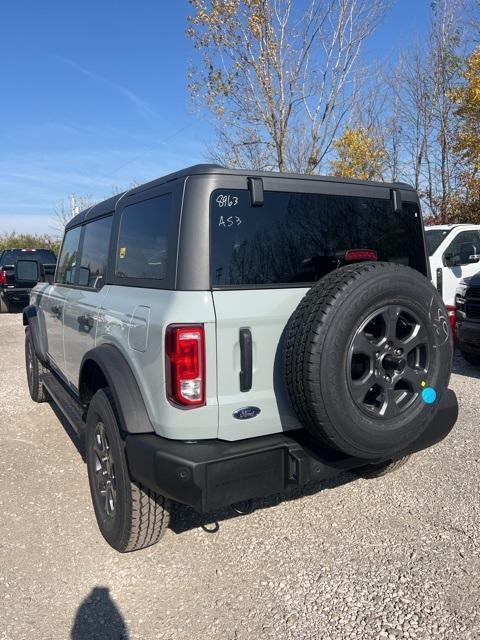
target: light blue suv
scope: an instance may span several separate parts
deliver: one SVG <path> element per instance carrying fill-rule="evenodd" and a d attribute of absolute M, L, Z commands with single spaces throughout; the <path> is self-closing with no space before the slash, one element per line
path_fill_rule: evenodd
<path fill-rule="evenodd" d="M 452 349 L 448 319 L 441 299 L 430 283 L 419 202 L 416 192 L 406 184 L 369 183 L 342 179 L 233 170 L 201 164 L 145 184 L 96 205 L 73 218 L 66 227 L 54 283 L 36 285 L 23 316 L 26 332 L 26 362 L 30 396 L 37 402 L 53 400 L 84 440 L 92 498 L 99 527 L 107 542 L 120 551 L 139 549 L 157 541 L 167 526 L 172 499 L 204 512 L 326 478 L 350 469 L 367 476 L 379 475 L 399 465 L 407 456 L 444 438 L 457 418 L 457 401 L 448 387 Z"/>

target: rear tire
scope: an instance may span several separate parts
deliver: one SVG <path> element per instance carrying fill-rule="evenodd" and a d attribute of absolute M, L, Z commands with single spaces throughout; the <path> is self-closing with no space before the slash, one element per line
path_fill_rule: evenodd
<path fill-rule="evenodd" d="M 92 500 L 98 525 L 104 538 L 113 548 L 123 553 L 145 548 L 158 542 L 168 527 L 170 515 L 170 503 L 165 497 L 150 490 L 130 478 L 114 400 L 111 391 L 107 388 L 97 391 L 90 404 L 87 415 L 86 434 L 85 442 L 88 474 Z"/>
<path fill-rule="evenodd" d="M 476 366 L 480 365 L 480 355 L 469 352 L 466 352 L 461 350 L 461 354 L 466 361 L 471 364 Z"/>
<path fill-rule="evenodd" d="M 30 396 L 33 401 L 38 403 L 47 402 L 49 399 L 49 395 L 41 381 L 41 375 L 49 372 L 42 364 L 36 355 L 29 327 L 27 326 L 25 334 L 25 356 L 27 379 Z"/>
<path fill-rule="evenodd" d="M 408 462 L 412 455 L 408 455 L 396 460 L 391 460 L 377 464 L 369 464 L 359 468 L 352 470 L 352 473 L 360 477 L 367 479 L 372 479 L 382 477 L 401 468 Z"/>

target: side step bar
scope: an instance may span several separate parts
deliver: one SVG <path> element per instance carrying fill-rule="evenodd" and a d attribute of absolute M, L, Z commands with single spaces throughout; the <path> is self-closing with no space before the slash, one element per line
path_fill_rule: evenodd
<path fill-rule="evenodd" d="M 83 418 L 84 412 L 82 407 L 75 399 L 64 385 L 58 380 L 54 374 L 50 373 L 46 373 L 41 375 L 41 381 L 44 386 L 62 413 L 71 425 L 78 437 L 82 438 L 85 428 L 85 423 Z"/>

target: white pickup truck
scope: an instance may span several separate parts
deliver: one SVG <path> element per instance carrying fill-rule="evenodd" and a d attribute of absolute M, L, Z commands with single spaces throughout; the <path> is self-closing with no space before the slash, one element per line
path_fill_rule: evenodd
<path fill-rule="evenodd" d="M 475 275 L 480 269 L 480 225 L 460 224 L 453 225 L 425 226 L 426 249 L 429 256 L 432 280 L 443 299 L 449 313 L 451 324 L 455 323 L 455 294 L 457 286 L 464 278 Z"/>

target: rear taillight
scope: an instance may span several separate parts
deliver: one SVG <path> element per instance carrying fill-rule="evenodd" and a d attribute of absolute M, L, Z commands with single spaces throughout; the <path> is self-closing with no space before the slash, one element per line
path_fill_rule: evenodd
<path fill-rule="evenodd" d="M 351 249 L 346 251 L 344 256 L 344 260 L 348 262 L 365 261 L 378 261 L 378 255 L 375 250 L 365 249 Z"/>
<path fill-rule="evenodd" d="M 456 321 L 457 315 L 456 311 L 456 307 L 451 305 L 446 305 L 446 308 L 449 321 L 452 334 L 454 341 L 455 339 Z"/>
<path fill-rule="evenodd" d="M 6 285 L 7 283 L 7 275 L 5 271 L 1 269 L 0 274 L 0 285 Z"/>
<path fill-rule="evenodd" d="M 189 406 L 201 406 L 205 404 L 205 370 L 204 329 L 203 325 L 172 325 L 166 328 L 166 367 L 167 395 L 173 403 Z"/>

